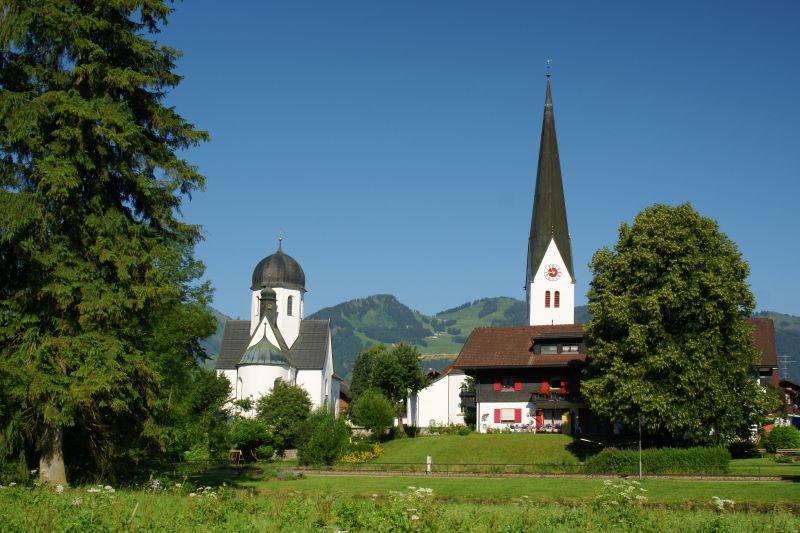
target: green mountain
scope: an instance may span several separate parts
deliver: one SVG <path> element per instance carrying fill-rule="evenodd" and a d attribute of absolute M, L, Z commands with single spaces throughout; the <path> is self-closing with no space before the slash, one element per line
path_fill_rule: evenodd
<path fill-rule="evenodd" d="M 507 297 L 483 298 L 429 316 L 411 309 L 397 300 L 394 296 L 383 294 L 353 300 L 322 309 L 306 318 L 311 319 L 331 319 L 336 372 L 349 379 L 357 354 L 372 344 L 405 342 L 417 345 L 425 356 L 423 364 L 426 368 L 442 369 L 454 360 L 473 328 L 481 326 L 523 325 L 526 321 L 525 303 L 519 300 Z M 788 378 L 800 384 L 800 317 L 763 310 L 755 315 L 771 317 L 775 324 L 776 340 L 782 379 Z M 229 317 L 212 309 L 218 322 L 216 334 L 203 340 L 202 344 L 209 356 L 203 365 L 212 369 L 218 356 L 223 324 Z M 586 323 L 591 319 L 586 306 L 577 306 L 575 310 L 575 323 Z"/>
<path fill-rule="evenodd" d="M 221 342 L 224 325 L 227 320 L 231 320 L 231 318 L 223 314 L 211 306 L 210 310 L 214 317 L 217 323 L 217 327 L 214 334 L 200 341 L 201 346 L 209 357 L 200 364 L 206 368 L 213 369 L 220 351 Z"/>

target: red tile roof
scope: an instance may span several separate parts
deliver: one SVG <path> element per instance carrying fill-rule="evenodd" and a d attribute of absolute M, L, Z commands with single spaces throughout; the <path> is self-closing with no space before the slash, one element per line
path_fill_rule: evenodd
<path fill-rule="evenodd" d="M 509 366 L 519 367 L 524 366 L 563 366 L 582 363 L 586 358 L 586 353 L 556 355 L 537 355 L 532 352 L 533 337 L 543 337 L 555 339 L 561 335 L 569 339 L 574 339 L 576 334 L 581 334 L 585 331 L 581 324 L 575 325 L 490 327 L 475 328 L 453 364 L 454 368 L 467 368 Z"/>
<path fill-rule="evenodd" d="M 751 318 L 746 321 L 754 328 L 753 336 L 756 349 L 761 357 L 760 366 L 777 367 L 777 353 L 775 341 L 774 325 L 772 318 Z"/>

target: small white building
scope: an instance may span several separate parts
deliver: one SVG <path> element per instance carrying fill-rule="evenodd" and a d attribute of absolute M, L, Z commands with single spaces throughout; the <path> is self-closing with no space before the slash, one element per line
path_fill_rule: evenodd
<path fill-rule="evenodd" d="M 301 386 L 308 392 L 313 408 L 323 406 L 338 414 L 337 406 L 340 392 L 341 379 L 334 375 L 331 330 L 329 320 L 304 320 L 305 274 L 298 262 L 283 252 L 280 240 L 278 250 L 260 261 L 254 269 L 251 283 L 249 320 L 231 320 L 226 322 L 216 367 L 218 373 L 226 376 L 231 384 L 232 394 L 236 400 L 249 399 L 255 401 L 270 392 L 276 380 L 280 379 Z"/>
<path fill-rule="evenodd" d="M 459 425 L 465 423 L 461 402 L 462 385 L 466 385 L 467 375 L 461 370 L 453 369 L 452 365 L 447 368 L 428 386 L 409 398 L 407 405 L 406 423 L 418 427 L 430 427 L 434 425 L 439 426 L 453 424 Z"/>

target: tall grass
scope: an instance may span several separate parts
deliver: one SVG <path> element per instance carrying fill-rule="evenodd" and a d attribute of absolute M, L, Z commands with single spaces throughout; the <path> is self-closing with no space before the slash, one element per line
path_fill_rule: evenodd
<path fill-rule="evenodd" d="M 432 489 L 411 486 L 399 491 L 375 493 L 365 497 L 302 494 L 294 491 L 266 494 L 256 490 L 235 490 L 224 487 L 193 489 L 187 487 L 163 486 L 157 489 L 109 491 L 101 487 L 66 489 L 59 493 L 38 488 L 16 486 L 0 488 L 0 506 L 3 510 L 0 530 L 7 531 L 288 531 L 295 532 L 327 530 L 385 532 L 394 531 L 519 531 L 532 529 L 551 532 L 568 531 L 796 531 L 800 526 L 800 518 L 781 511 L 766 513 L 736 511 L 736 504 L 717 498 L 722 505 L 711 500 L 703 509 L 679 510 L 647 507 L 634 497 L 625 500 L 624 493 L 633 494 L 636 490 L 609 482 L 594 499 L 567 504 L 534 502 L 526 497 L 510 498 L 502 504 L 454 503 L 440 500 Z"/>

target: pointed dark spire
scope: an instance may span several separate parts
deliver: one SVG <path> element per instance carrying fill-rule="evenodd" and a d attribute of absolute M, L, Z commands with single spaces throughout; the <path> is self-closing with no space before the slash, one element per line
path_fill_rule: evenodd
<path fill-rule="evenodd" d="M 539 268 L 551 239 L 553 238 L 568 270 L 570 278 L 574 280 L 571 244 L 568 228 L 553 109 L 550 81 L 551 76 L 548 63 L 546 94 L 534 199 L 528 251 L 528 267 L 527 278 L 528 284 L 536 276 L 535 270 Z"/>

